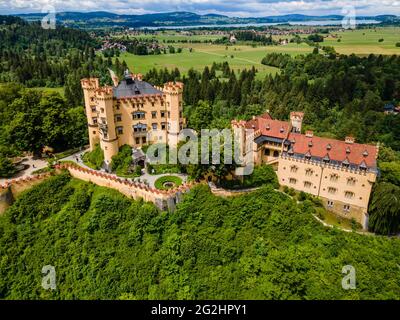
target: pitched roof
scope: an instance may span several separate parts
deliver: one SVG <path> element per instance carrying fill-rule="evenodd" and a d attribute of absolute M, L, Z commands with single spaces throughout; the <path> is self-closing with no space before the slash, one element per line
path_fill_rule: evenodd
<path fill-rule="evenodd" d="M 261 135 L 280 139 L 284 139 L 288 136 L 289 130 L 289 123 L 284 121 L 273 120 L 269 114 L 264 114 L 264 115 L 255 119 L 251 120 L 246 123 L 246 129 L 253 129 L 257 131 L 260 131 Z"/>
<path fill-rule="evenodd" d="M 377 168 L 376 159 L 378 151 L 378 147 L 371 145 L 354 143 L 350 144 L 343 141 L 332 139 L 317 137 L 318 136 L 308 137 L 305 135 L 297 133 L 290 133 L 289 139 L 292 143 L 292 146 L 295 154 L 306 154 L 310 151 L 311 156 L 323 159 L 327 157 L 332 161 L 335 161 L 346 164 L 347 160 L 351 164 L 359 166 L 364 162 L 367 167 L 372 168 Z"/>
<path fill-rule="evenodd" d="M 131 97 L 139 95 L 150 94 L 162 94 L 162 92 L 154 87 L 150 84 L 144 81 L 139 80 L 135 79 L 123 79 L 118 85 L 118 86 L 113 88 L 113 92 L 114 96 L 118 99 Z"/>

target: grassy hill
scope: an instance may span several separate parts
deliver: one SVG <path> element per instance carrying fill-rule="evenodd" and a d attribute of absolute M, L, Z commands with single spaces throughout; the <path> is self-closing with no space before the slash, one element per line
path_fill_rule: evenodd
<path fill-rule="evenodd" d="M 65 174 L 56 176 L 25 193 L 0 219 L 0 298 L 5 299 L 272 299 L 397 299 L 400 294 L 399 256 L 400 240 L 381 237 L 363 236 L 324 228 L 312 216 L 315 206 L 309 201 L 298 204 L 285 195 L 274 191 L 268 186 L 254 193 L 230 199 L 219 198 L 211 194 L 206 186 L 197 187 L 187 195 L 174 213 L 161 212 L 151 204 L 131 200 L 114 191 L 73 179 Z M 42 268 L 47 264 L 56 268 L 57 290 L 50 292 L 41 288 Z M 356 268 L 357 289 L 346 291 L 341 288 L 342 268 L 347 264 Z"/>

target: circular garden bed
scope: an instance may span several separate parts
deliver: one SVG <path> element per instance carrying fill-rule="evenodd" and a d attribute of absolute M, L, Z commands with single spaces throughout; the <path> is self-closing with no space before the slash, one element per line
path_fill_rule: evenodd
<path fill-rule="evenodd" d="M 155 188 L 159 189 L 160 190 L 166 190 L 173 189 L 182 185 L 182 180 L 180 177 L 174 176 L 165 176 L 158 178 L 155 182 Z"/>

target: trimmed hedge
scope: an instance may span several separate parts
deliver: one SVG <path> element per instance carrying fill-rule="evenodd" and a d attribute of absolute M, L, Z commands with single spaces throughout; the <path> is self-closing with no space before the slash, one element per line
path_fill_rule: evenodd
<path fill-rule="evenodd" d="M 177 187 L 179 187 L 183 182 L 181 178 L 176 176 L 165 176 L 161 177 L 155 181 L 155 187 L 160 190 L 166 190 L 171 189 Z M 164 184 L 169 182 L 174 184 L 174 186 L 172 187 L 165 187 Z"/>

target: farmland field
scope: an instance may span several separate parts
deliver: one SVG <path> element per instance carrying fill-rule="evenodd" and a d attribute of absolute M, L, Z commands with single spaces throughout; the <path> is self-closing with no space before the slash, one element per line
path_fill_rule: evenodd
<path fill-rule="evenodd" d="M 396 43 L 400 42 L 400 28 L 378 28 L 374 29 L 365 29 L 351 30 L 335 33 L 334 31 L 333 35 L 337 35 L 342 38 L 339 43 L 337 38 L 330 37 L 326 38 L 323 44 L 324 45 L 334 46 L 337 52 L 348 55 L 353 54 L 361 55 L 378 54 L 383 54 L 387 55 L 396 54 L 400 54 L 400 47 L 396 47 Z M 380 38 L 384 41 L 379 42 Z"/>
<path fill-rule="evenodd" d="M 246 69 L 250 69 L 253 65 L 258 71 L 258 77 L 262 78 L 269 74 L 275 75 L 280 69 L 262 65 L 261 61 L 268 52 L 279 52 L 288 53 L 293 55 L 310 53 L 312 48 L 304 44 L 291 44 L 287 46 L 264 46 L 254 47 L 242 45 L 230 46 L 206 44 L 179 44 L 183 49 L 182 53 L 157 55 L 139 56 L 128 53 L 121 54 L 120 61 L 125 60 L 129 67 L 137 73 L 145 73 L 153 68 L 163 68 L 172 69 L 176 67 L 184 74 L 191 68 L 198 70 L 203 70 L 205 66 L 211 66 L 213 62 L 220 63 L 228 60 L 230 67 L 236 71 Z M 190 47 L 194 50 L 192 52 L 188 51 Z"/>

